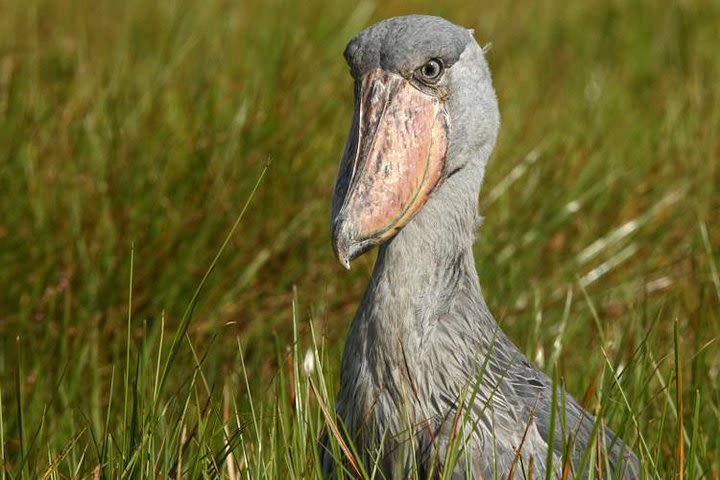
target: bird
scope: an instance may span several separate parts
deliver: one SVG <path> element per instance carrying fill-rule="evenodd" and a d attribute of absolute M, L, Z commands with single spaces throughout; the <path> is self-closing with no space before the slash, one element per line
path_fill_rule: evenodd
<path fill-rule="evenodd" d="M 473 31 L 436 16 L 414 15 L 385 19 L 356 34 L 343 53 L 354 81 L 354 110 L 333 191 L 331 210 L 331 241 L 339 262 L 349 270 L 352 261 L 377 245 L 378 251 L 370 281 L 350 326 L 342 357 L 339 392 L 335 404 L 340 441 L 352 446 L 366 472 L 380 473 L 382 478 L 544 478 L 548 472 L 553 478 L 585 478 L 589 470 L 608 467 L 614 478 L 638 478 L 639 461 L 632 449 L 526 358 L 501 329 L 488 308 L 480 288 L 473 247 L 479 225 L 478 200 L 487 163 L 496 142 L 500 125 L 499 107 L 484 49 L 475 39 Z M 333 453 L 327 431 L 319 449 L 324 477 L 341 478 L 348 455 Z M 584 455 L 593 444 L 603 454 L 590 460 Z"/>

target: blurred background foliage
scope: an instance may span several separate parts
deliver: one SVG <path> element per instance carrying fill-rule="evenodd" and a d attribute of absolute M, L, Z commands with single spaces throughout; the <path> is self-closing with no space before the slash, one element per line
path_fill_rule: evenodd
<path fill-rule="evenodd" d="M 432 13 L 474 29 L 479 43 L 493 43 L 488 55 L 504 121 L 479 204 L 485 219 L 476 247 L 480 277 L 488 303 L 505 330 L 542 367 L 556 360 L 570 391 L 581 397 L 604 364 L 600 346 L 621 366 L 628 363 L 647 337 L 663 371 L 671 372 L 673 322 L 678 323 L 688 373 L 686 395 L 702 391 L 702 420 L 720 426 L 720 277 L 720 108 L 719 1 L 477 1 L 301 2 L 283 1 L 3 0 L 0 6 L 0 373 L 9 452 L 13 450 L 15 389 L 20 385 L 30 421 L 50 407 L 47 441 L 64 443 L 84 417 L 96 418 L 109 401 L 110 368 L 125 358 L 131 249 L 134 253 L 132 342 L 139 342 L 162 318 L 171 333 L 266 163 L 270 167 L 240 227 L 205 288 L 188 333 L 195 343 L 212 347 L 205 361 L 210 379 L 236 369 L 236 339 L 245 345 L 250 378 L 269 381 L 279 366 L 274 352 L 291 344 L 292 292 L 296 288 L 301 320 L 312 319 L 331 345 L 330 365 L 337 368 L 342 339 L 371 271 L 373 255 L 358 260 L 347 274 L 333 258 L 328 232 L 329 196 L 352 108 L 352 86 L 341 52 L 352 35 L 376 20 L 399 14 Z M 638 384 L 637 405 L 666 394 Z M 190 356 L 184 350 L 178 358 L 178 378 Z M 707 457 L 718 451 L 717 441 L 708 438 Z M 672 453 L 672 443 L 659 441 L 657 448 Z"/>

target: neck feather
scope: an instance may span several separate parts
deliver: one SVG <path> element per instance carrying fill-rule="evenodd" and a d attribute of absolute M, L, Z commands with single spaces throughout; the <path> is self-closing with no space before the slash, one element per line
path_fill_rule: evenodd
<path fill-rule="evenodd" d="M 349 331 L 343 356 L 341 389 L 337 405 L 338 411 L 352 433 L 368 423 L 370 417 L 377 419 L 377 428 L 388 428 L 387 419 L 401 420 L 387 408 L 414 388 L 430 391 L 438 378 L 455 379 L 461 384 L 471 377 L 474 359 L 489 347 L 497 325 L 486 307 L 480 290 L 472 247 L 478 224 L 477 201 L 482 171 L 472 171 L 467 168 L 447 178 L 432 195 L 420 212 L 389 242 L 380 248 L 372 277 Z M 433 375 L 432 365 L 438 365 L 439 358 L 446 367 L 465 374 Z M 447 349 L 468 355 L 447 355 Z M 412 374 L 413 367 L 423 372 L 418 377 Z M 427 414 L 415 413 L 420 418 L 427 418 Z"/>
<path fill-rule="evenodd" d="M 350 330 L 346 347 L 356 344 L 367 358 L 371 352 L 384 357 L 396 357 L 401 354 L 413 356 L 420 355 L 426 342 L 431 342 L 434 328 L 439 319 L 450 313 L 459 295 L 485 309 L 477 275 L 472 248 L 479 222 L 477 203 L 482 175 L 481 168 L 470 165 L 444 181 L 433 194 L 425 206 L 391 241 L 380 247 L 372 277 Z"/>

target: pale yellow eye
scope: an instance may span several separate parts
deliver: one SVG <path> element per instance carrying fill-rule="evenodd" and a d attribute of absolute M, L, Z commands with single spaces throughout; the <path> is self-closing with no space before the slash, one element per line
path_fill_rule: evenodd
<path fill-rule="evenodd" d="M 441 75 L 443 71 L 443 65 L 440 59 L 432 59 L 420 68 L 420 72 L 422 76 L 425 80 L 432 81 L 438 80 Z"/>

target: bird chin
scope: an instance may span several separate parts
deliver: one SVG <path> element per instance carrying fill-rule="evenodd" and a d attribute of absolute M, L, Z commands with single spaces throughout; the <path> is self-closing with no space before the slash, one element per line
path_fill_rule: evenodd
<path fill-rule="evenodd" d="M 388 241 L 418 213 L 443 176 L 447 151 L 450 122 L 444 103 L 439 97 L 419 89 L 404 77 L 375 68 L 357 81 L 354 115 L 335 185 L 332 212 L 332 237 L 335 253 L 342 264 L 349 269 L 350 262 L 374 246 Z"/>

